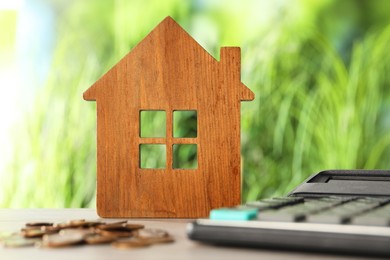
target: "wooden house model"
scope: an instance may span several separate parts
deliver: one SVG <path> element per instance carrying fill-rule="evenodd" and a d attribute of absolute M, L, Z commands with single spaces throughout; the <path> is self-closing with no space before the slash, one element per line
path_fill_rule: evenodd
<path fill-rule="evenodd" d="M 97 101 L 97 212 L 102 217 L 142 217 L 187 218 L 206 217 L 213 208 L 234 206 L 241 203 L 240 148 L 240 102 L 254 100 L 254 93 L 240 81 L 240 47 L 222 47 L 219 62 L 206 51 L 183 29 L 172 18 L 167 17 L 122 59 L 83 94 L 84 99 Z M 142 136 L 141 131 L 141 114 L 156 111 L 164 114 L 164 136 Z M 175 113 L 190 111 L 196 121 L 196 135 L 188 136 L 177 136 L 173 125 Z M 165 162 L 162 168 L 143 167 L 141 163 L 141 146 L 163 147 Z M 175 167 L 173 157 L 175 146 L 190 146 L 195 147 L 197 163 L 194 168 Z"/>

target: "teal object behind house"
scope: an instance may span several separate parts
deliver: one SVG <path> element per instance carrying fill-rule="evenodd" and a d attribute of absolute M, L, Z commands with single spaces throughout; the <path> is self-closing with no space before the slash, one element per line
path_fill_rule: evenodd
<path fill-rule="evenodd" d="M 258 210 L 257 209 L 239 208 L 221 208 L 219 209 L 215 209 L 211 211 L 210 212 L 210 219 L 217 220 L 250 220 L 256 218 Z"/>

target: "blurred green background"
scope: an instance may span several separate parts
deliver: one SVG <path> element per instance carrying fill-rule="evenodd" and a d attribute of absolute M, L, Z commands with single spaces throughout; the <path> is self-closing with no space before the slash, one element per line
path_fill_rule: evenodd
<path fill-rule="evenodd" d="M 0 104 L 0 207 L 95 207 L 96 157 L 96 105 L 82 100 L 82 93 L 128 52 L 164 18 L 170 15 L 183 27 L 209 52 L 218 59 L 220 46 L 242 46 L 242 81 L 257 94 L 254 102 L 242 103 L 242 143 L 243 201 L 286 193 L 310 175 L 320 170 L 342 168 L 389 169 L 390 143 L 390 72 L 390 0 L 251 0 L 247 1 L 197 0 L 188 1 L 172 0 L 150 0 L 146 1 L 124 0 L 78 0 L 0 0 L 0 83 L 3 92 Z"/>

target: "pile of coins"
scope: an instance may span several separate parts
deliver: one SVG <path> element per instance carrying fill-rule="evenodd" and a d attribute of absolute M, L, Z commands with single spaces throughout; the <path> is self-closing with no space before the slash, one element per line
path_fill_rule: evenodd
<path fill-rule="evenodd" d="M 109 244 L 116 248 L 122 249 L 129 248 L 134 248 L 150 246 L 154 244 L 175 242 L 170 234 L 164 230 L 158 229 L 144 228 L 144 225 L 127 223 L 127 221 L 123 221 L 111 223 L 107 223 L 99 221 L 72 220 L 68 222 L 55 224 L 43 222 L 28 223 L 22 228 L 20 232 L 12 234 L 3 234 L 0 239 L 5 247 L 23 247 L 36 246 L 46 248 L 60 248 L 79 245 L 86 245 Z"/>

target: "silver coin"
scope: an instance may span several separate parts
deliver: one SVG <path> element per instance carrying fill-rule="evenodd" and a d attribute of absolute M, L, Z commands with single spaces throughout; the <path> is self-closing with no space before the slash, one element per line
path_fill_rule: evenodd
<path fill-rule="evenodd" d="M 4 247 L 15 248 L 25 247 L 29 247 L 34 246 L 38 241 L 39 243 L 40 239 L 27 239 L 19 235 L 14 235 L 12 236 L 7 238 L 3 240 Z"/>
<path fill-rule="evenodd" d="M 52 248 L 59 247 L 64 247 L 76 245 L 81 243 L 84 242 L 84 234 L 78 233 L 71 233 L 69 234 L 60 234 L 44 235 L 42 241 L 42 246 L 45 247 L 54 247 Z"/>

